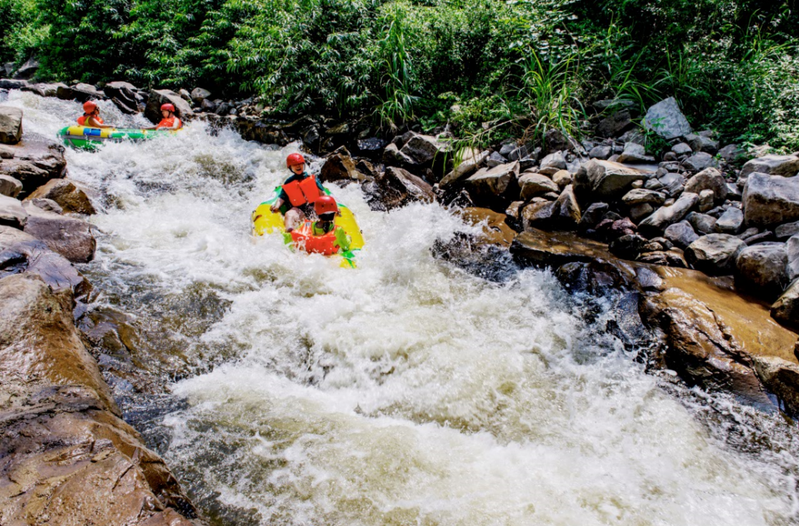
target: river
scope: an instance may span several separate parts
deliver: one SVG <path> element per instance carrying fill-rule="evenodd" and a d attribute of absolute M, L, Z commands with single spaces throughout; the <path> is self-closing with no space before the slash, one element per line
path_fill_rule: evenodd
<path fill-rule="evenodd" d="M 178 136 L 137 144 L 111 144 L 94 153 L 67 151 L 69 177 L 85 185 L 100 212 L 89 220 L 97 227 L 98 248 L 95 261 L 80 268 L 95 286 L 92 308 L 115 308 L 131 316 L 139 330 L 143 355 L 135 360 L 149 368 L 157 386 L 145 391 L 105 370 L 126 414 L 173 469 L 203 513 L 213 524 L 486 526 L 491 525 L 785 525 L 799 522 L 797 428 L 776 414 L 762 414 L 723 395 L 708 395 L 676 385 L 667 374 L 648 374 L 602 326 L 612 310 L 588 318 L 548 271 L 518 270 L 502 280 L 487 281 L 433 257 L 431 247 L 470 229 L 439 205 L 417 204 L 388 213 L 370 211 L 358 186 L 332 187 L 333 195 L 353 209 L 367 239 L 355 270 L 341 268 L 324 257 L 291 253 L 276 235 L 252 240 L 249 214 L 287 174 L 283 160 L 292 147 L 281 150 L 242 140 L 232 130 L 213 134 L 204 123 L 192 123 Z M 25 131 L 52 136 L 81 113 L 80 104 L 11 91 L 7 103 L 25 110 Z M 98 104 L 108 122 L 143 126 L 143 117 L 121 116 L 109 101 Z"/>

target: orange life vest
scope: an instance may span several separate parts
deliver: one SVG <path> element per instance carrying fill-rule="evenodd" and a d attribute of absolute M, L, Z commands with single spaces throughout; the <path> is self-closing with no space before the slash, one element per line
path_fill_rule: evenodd
<path fill-rule="evenodd" d="M 315 176 L 311 176 L 300 181 L 296 180 L 282 186 L 282 189 L 286 192 L 293 207 L 301 206 L 307 203 L 312 203 L 322 195 L 321 191 L 317 185 Z"/>
<path fill-rule="evenodd" d="M 312 221 L 305 221 L 302 225 L 290 233 L 295 246 L 304 250 L 309 253 L 317 253 L 325 255 L 332 255 L 338 252 L 339 248 L 336 244 L 335 229 L 323 235 L 313 235 Z"/>
<path fill-rule="evenodd" d="M 77 121 L 79 125 L 84 126 L 86 121 L 87 121 L 90 116 L 88 115 L 83 115 L 78 118 Z M 94 116 L 94 118 L 98 123 L 103 124 L 104 124 L 104 122 L 102 118 L 98 116 Z"/>
<path fill-rule="evenodd" d="M 173 116 L 168 118 L 162 119 L 156 127 L 156 129 L 165 128 L 172 128 L 175 124 L 176 119 L 178 124 L 176 129 L 182 128 L 182 122 L 178 117 Z"/>

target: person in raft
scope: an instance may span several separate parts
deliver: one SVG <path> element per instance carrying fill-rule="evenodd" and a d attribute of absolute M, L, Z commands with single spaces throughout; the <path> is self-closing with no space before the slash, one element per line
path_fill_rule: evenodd
<path fill-rule="evenodd" d="M 291 237 L 294 244 L 310 253 L 318 253 L 326 255 L 330 255 L 348 251 L 351 245 L 351 240 L 342 227 L 335 225 L 334 221 L 339 212 L 335 199 L 327 195 L 322 195 L 314 201 L 314 210 L 318 218 L 317 221 L 304 220 L 297 229 L 291 230 Z"/>
<path fill-rule="evenodd" d="M 141 128 L 145 130 L 177 130 L 183 127 L 182 121 L 178 116 L 174 105 L 170 103 L 161 104 L 160 111 L 161 109 L 162 119 L 157 126 L 149 128 Z"/>
<path fill-rule="evenodd" d="M 113 128 L 115 126 L 105 125 L 103 119 L 100 117 L 97 105 L 94 101 L 88 101 L 83 104 L 84 115 L 77 119 L 78 124 L 82 126 L 94 128 Z"/>
<path fill-rule="evenodd" d="M 280 212 L 284 217 L 285 232 L 289 233 L 295 229 L 304 221 L 308 220 L 311 215 L 312 205 L 319 197 L 325 195 L 324 188 L 315 176 L 308 174 L 305 170 L 305 159 L 300 153 L 292 153 L 287 157 L 286 164 L 292 174 L 283 184 L 277 199 L 269 209 L 274 213 Z"/>

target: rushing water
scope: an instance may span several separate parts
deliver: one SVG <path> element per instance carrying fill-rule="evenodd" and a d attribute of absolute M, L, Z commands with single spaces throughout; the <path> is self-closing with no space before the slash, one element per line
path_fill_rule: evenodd
<path fill-rule="evenodd" d="M 213 137 L 202 123 L 193 123 L 179 136 L 145 143 L 108 145 L 96 153 L 68 151 L 70 177 L 86 185 L 101 211 L 91 219 L 99 231 L 96 261 L 82 268 L 98 289 L 94 307 L 112 305 L 134 316 L 150 351 L 163 349 L 155 373 L 171 393 L 138 393 L 127 405 L 131 416 L 135 404 L 153 410 L 138 419 L 150 441 L 162 453 L 205 514 L 216 524 L 359 525 L 784 525 L 798 521 L 796 430 L 776 415 L 762 415 L 731 400 L 681 388 L 647 373 L 595 322 L 587 321 L 550 273 L 523 269 L 502 283 L 484 281 L 432 257 L 432 245 L 468 228 L 438 205 L 414 205 L 388 213 L 370 212 L 358 187 L 333 188 L 334 195 L 355 210 L 367 241 L 356 270 L 343 269 L 327 258 L 291 253 L 277 236 L 251 239 L 249 214 L 287 174 L 281 163 L 291 148 L 280 151 L 244 141 L 228 130 Z M 25 131 L 51 135 L 80 113 L 79 104 L 12 92 L 8 103 L 25 108 Z M 111 122 L 133 125 L 144 120 L 119 115 L 110 104 L 100 103 Z"/>

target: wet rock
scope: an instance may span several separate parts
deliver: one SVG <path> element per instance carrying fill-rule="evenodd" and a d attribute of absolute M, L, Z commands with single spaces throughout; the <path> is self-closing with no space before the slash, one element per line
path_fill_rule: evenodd
<path fill-rule="evenodd" d="M 569 292 L 577 292 L 586 293 L 597 296 L 605 295 L 611 292 L 628 289 L 630 280 L 628 275 L 623 275 L 616 266 L 597 260 L 593 260 L 588 262 L 570 262 L 560 266 L 555 272 L 556 277 Z"/>
<path fill-rule="evenodd" d="M 0 146 L 0 151 L 5 154 L 0 162 L 0 173 L 14 178 L 22 183 L 23 189 L 20 195 L 24 196 L 31 192 L 51 179 L 64 177 L 66 173 L 66 161 L 64 155 L 64 146 L 48 138 L 31 134 L 26 134 L 25 139 L 15 146 Z"/>
<path fill-rule="evenodd" d="M 799 219 L 799 177 L 790 177 L 774 176 L 758 172 L 754 172 L 749 175 L 742 198 L 746 226 L 771 227 Z"/>
<path fill-rule="evenodd" d="M 479 170 L 473 175 L 466 180 L 466 186 L 470 194 L 478 202 L 489 204 L 496 202 L 498 198 L 512 192 L 514 188 L 518 188 L 516 182 L 519 171 L 519 162 L 513 162 L 491 168 L 484 168 Z"/>
<path fill-rule="evenodd" d="M 18 79 L 0 79 L 0 89 L 10 90 L 21 89 L 29 84 L 26 80 Z"/>
<path fill-rule="evenodd" d="M 757 297 L 772 301 L 777 298 L 789 282 L 787 270 L 788 256 L 785 243 L 768 242 L 746 247 L 741 250 L 736 259 L 736 286 L 748 291 Z"/>
<path fill-rule="evenodd" d="M 25 232 L 41 240 L 52 250 L 62 255 L 70 261 L 76 263 L 87 263 L 93 259 L 96 246 L 96 242 L 92 233 L 92 228 L 89 223 L 75 218 L 63 216 L 42 210 L 30 203 L 25 203 L 25 210 L 28 214 L 28 219 L 24 228 Z"/>
<path fill-rule="evenodd" d="M 592 148 L 588 153 L 588 157 L 594 159 L 607 160 L 612 154 L 612 147 L 608 145 L 598 145 Z"/>
<path fill-rule="evenodd" d="M 387 145 L 383 152 L 382 160 L 386 165 L 401 166 L 409 166 L 413 164 L 412 160 L 399 150 L 396 144 L 392 143 Z"/>
<path fill-rule="evenodd" d="M 2 195 L 0 195 L 0 225 L 10 226 L 14 228 L 22 229 L 27 224 L 28 218 L 28 212 L 23 208 L 21 203 L 17 199 Z"/>
<path fill-rule="evenodd" d="M 63 214 L 64 212 L 63 208 L 56 202 L 51 199 L 45 198 L 34 198 L 29 200 L 30 203 L 42 210 L 53 212 L 59 214 Z"/>
<path fill-rule="evenodd" d="M 682 166 L 686 168 L 688 171 L 699 172 L 711 167 L 715 167 L 718 165 L 718 161 L 708 153 L 700 152 L 689 157 L 682 162 Z"/>
<path fill-rule="evenodd" d="M 541 200 L 534 202 L 524 207 L 521 214 L 522 226 L 524 230 L 528 230 L 532 228 L 545 228 L 550 227 L 552 223 L 555 206 L 554 202 Z"/>
<path fill-rule="evenodd" d="M 160 110 L 161 105 L 165 103 L 170 103 L 174 105 L 177 111 L 179 118 L 185 122 L 193 118 L 194 114 L 189 103 L 178 94 L 170 90 L 163 89 L 161 90 L 151 90 L 149 94 L 144 114 L 147 119 L 154 123 L 160 122 L 162 118 Z"/>
<path fill-rule="evenodd" d="M 777 357 L 763 357 L 755 356 L 754 361 L 754 368 L 759 378 L 769 391 L 775 394 L 781 402 L 781 409 L 794 417 L 799 414 L 799 365 Z"/>
<path fill-rule="evenodd" d="M 741 171 L 741 177 L 745 177 L 755 172 L 775 176 L 793 177 L 799 173 L 799 154 L 795 153 L 790 155 L 769 155 L 751 160 L 745 163 Z"/>
<path fill-rule="evenodd" d="M 618 163 L 629 163 L 633 164 L 642 163 L 650 163 L 655 162 L 654 157 L 646 155 L 646 151 L 645 146 L 631 142 L 625 144 L 624 150 L 618 159 Z"/>
<path fill-rule="evenodd" d="M 354 181 L 363 181 L 367 179 L 366 175 L 357 170 L 355 163 L 350 156 L 348 151 L 343 147 L 328 156 L 320 171 L 320 179 L 324 182 L 332 182 L 345 180 Z"/>
<path fill-rule="evenodd" d="M 550 192 L 555 192 L 559 191 L 558 185 L 547 176 L 537 173 L 525 173 L 519 178 L 518 182 L 521 189 L 520 196 L 522 200 L 527 201 L 537 196 Z"/>
<path fill-rule="evenodd" d="M 575 229 L 578 225 L 581 219 L 581 210 L 574 193 L 572 185 L 568 185 L 562 192 L 555 202 L 553 210 L 553 217 L 559 227 L 566 229 Z"/>
<path fill-rule="evenodd" d="M 581 166 L 574 176 L 574 184 L 575 192 L 579 198 L 587 202 L 591 202 L 599 200 L 611 200 L 621 197 L 630 189 L 633 182 L 646 180 L 649 176 L 641 171 L 616 163 L 594 159 Z"/>
<path fill-rule="evenodd" d="M 359 139 L 356 144 L 360 155 L 366 156 L 373 159 L 379 157 L 380 153 L 387 144 L 386 141 L 377 137 L 368 137 L 363 139 Z"/>
<path fill-rule="evenodd" d="M 646 235 L 658 235 L 662 233 L 666 227 L 683 219 L 699 201 L 699 195 L 692 193 L 684 192 L 675 203 L 669 206 L 664 206 L 642 221 L 639 225 L 639 229 Z"/>
<path fill-rule="evenodd" d="M 745 246 L 743 241 L 734 236 L 726 234 L 710 234 L 701 237 L 688 246 L 685 252 L 686 260 L 692 267 L 709 275 L 723 275 L 732 274 L 735 268 L 735 262 L 738 255 Z"/>
<path fill-rule="evenodd" d="M 626 234 L 628 235 L 623 235 L 611 241 L 608 248 L 612 254 L 623 259 L 635 260 L 644 249 L 647 243 L 647 239 L 637 234 Z"/>
<path fill-rule="evenodd" d="M 435 137 L 424 135 L 413 135 L 400 150 L 410 161 L 411 165 L 417 166 L 432 167 L 435 163 L 442 166 L 445 164 L 451 164 L 451 155 L 452 147 L 451 143 L 443 141 Z"/>
<path fill-rule="evenodd" d="M 22 190 L 22 184 L 20 181 L 13 177 L 5 175 L 0 175 L 0 195 L 15 198 L 19 195 Z"/>
<path fill-rule="evenodd" d="M 798 277 L 799 277 L 799 234 L 790 238 L 786 243 L 787 261 L 787 265 L 786 270 L 789 280 L 792 281 Z"/>
<path fill-rule="evenodd" d="M 504 247 L 509 247 L 516 235 L 515 231 L 508 226 L 506 222 L 506 215 L 483 208 L 470 207 L 461 210 L 457 213 L 469 224 L 482 227 L 482 233 L 481 238 L 483 242 Z"/>
<path fill-rule="evenodd" d="M 562 152 L 558 151 L 548 155 L 541 160 L 539 171 L 542 175 L 552 176 L 558 171 L 567 169 L 567 164 Z"/>
<path fill-rule="evenodd" d="M 59 88 L 68 86 L 62 83 L 36 83 L 21 87 L 21 91 L 25 91 L 34 93 L 42 97 L 56 97 Z"/>
<path fill-rule="evenodd" d="M 785 327 L 795 331 L 799 331 L 799 279 L 795 279 L 771 307 L 771 316 L 779 323 Z"/>
<path fill-rule="evenodd" d="M 686 218 L 697 233 L 702 234 L 709 234 L 714 232 L 715 226 L 717 219 L 709 215 L 695 212 L 692 212 L 686 216 Z"/>
<path fill-rule="evenodd" d="M 699 237 L 691 225 L 688 221 L 684 220 L 668 226 L 665 230 L 664 237 L 670 241 L 679 248 L 684 249 L 699 238 Z"/>
<path fill-rule="evenodd" d="M 642 252 L 636 259 L 636 261 L 649 264 L 663 266 L 678 268 L 689 268 L 683 256 L 682 252 L 677 249 L 673 249 L 671 250 L 662 251 Z"/>
<path fill-rule="evenodd" d="M 0 143 L 5 144 L 17 144 L 21 140 L 22 134 L 22 126 L 23 114 L 22 110 L 14 107 L 0 106 Z"/>
<path fill-rule="evenodd" d="M 644 119 L 644 127 L 648 130 L 653 131 L 660 135 L 667 140 L 670 140 L 691 133 L 691 128 L 687 120 L 680 110 L 676 101 L 672 96 L 649 108 Z"/>
<path fill-rule="evenodd" d="M 732 234 L 737 234 L 740 232 L 743 225 L 744 216 L 742 211 L 736 208 L 731 207 L 726 210 L 717 221 L 715 227 L 715 231 L 719 233 Z"/>
<path fill-rule="evenodd" d="M 96 213 L 92 204 L 87 195 L 72 182 L 65 179 L 52 179 L 29 195 L 25 200 L 32 200 L 38 198 L 52 199 L 61 207 L 64 212 L 90 215 Z"/>
<path fill-rule="evenodd" d="M 432 186 L 422 179 L 401 168 L 393 167 L 388 167 L 383 177 L 379 179 L 378 183 L 383 191 L 383 195 L 382 199 L 387 209 L 395 208 L 406 205 L 415 201 L 420 201 L 429 203 L 435 201 L 435 195 L 433 191 Z"/>
<path fill-rule="evenodd" d="M 611 261 L 616 260 L 604 244 L 594 241 L 581 238 L 571 233 L 565 232 L 547 232 L 537 229 L 531 228 L 517 235 L 510 249 L 516 261 L 523 265 L 528 266 L 556 268 L 571 262 Z M 625 274 L 633 278 L 633 273 L 630 269 L 619 268 Z"/>
<path fill-rule="evenodd" d="M 715 203 L 721 203 L 727 198 L 727 190 L 726 181 L 719 170 L 711 167 L 703 170 L 692 177 L 685 183 L 684 191 L 698 194 L 704 190 L 710 190 L 713 192 Z"/>
<path fill-rule="evenodd" d="M 37 275 L 53 290 L 57 292 L 66 289 L 71 289 L 76 297 L 83 296 L 91 290 L 91 286 L 66 258 L 50 250 L 43 242 L 20 230 L 6 226 L 0 226 L 0 260 L 7 263 L 0 263 L 0 279 L 7 276 L 24 272 L 33 275 Z"/>
<path fill-rule="evenodd" d="M 600 222 L 605 214 L 609 209 L 609 205 L 606 203 L 599 202 L 595 203 L 592 203 L 584 212 L 579 224 L 580 230 L 586 230 L 595 228 Z"/>

